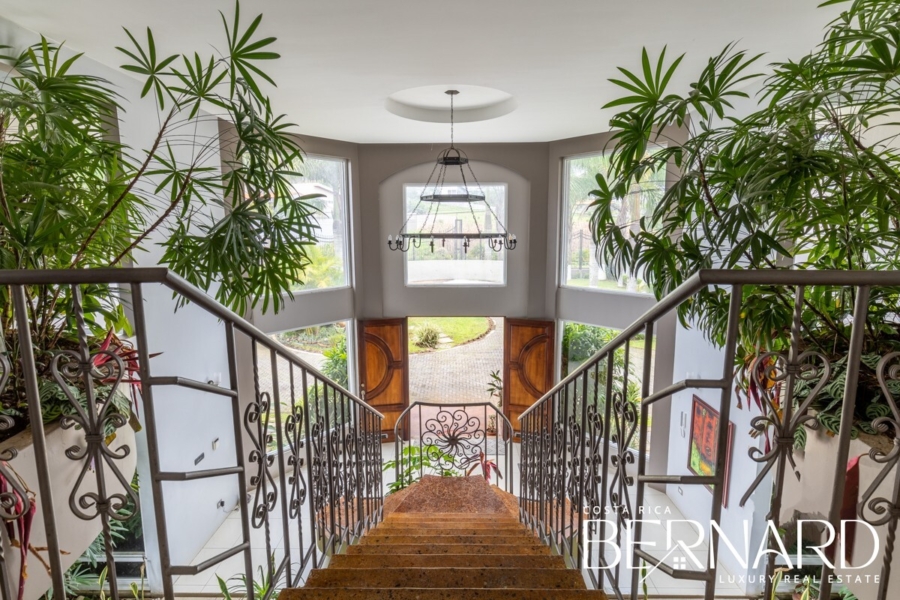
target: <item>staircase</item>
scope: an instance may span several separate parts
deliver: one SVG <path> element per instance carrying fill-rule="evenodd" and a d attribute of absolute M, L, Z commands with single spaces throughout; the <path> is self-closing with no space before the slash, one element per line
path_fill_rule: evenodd
<path fill-rule="evenodd" d="M 427 478 L 408 489 L 400 506 L 388 514 L 382 523 L 363 536 L 358 544 L 348 547 L 346 554 L 334 555 L 327 568 L 313 570 L 303 588 L 284 590 L 278 600 L 514 600 L 607 599 L 603 592 L 588 590 L 579 571 L 567 568 L 562 556 L 556 556 L 521 523 L 499 495 L 503 493 L 489 486 L 480 478 Z M 465 508 L 454 512 L 442 512 L 448 505 Z M 473 502 L 480 495 L 494 502 Z M 503 512 L 480 512 L 484 509 Z M 386 512 L 392 507 L 386 502 Z"/>

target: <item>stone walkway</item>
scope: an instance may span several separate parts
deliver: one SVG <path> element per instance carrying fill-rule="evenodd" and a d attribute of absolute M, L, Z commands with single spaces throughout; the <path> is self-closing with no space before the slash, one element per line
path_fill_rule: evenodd
<path fill-rule="evenodd" d="M 494 328 L 482 339 L 453 348 L 410 355 L 410 403 L 421 402 L 448 404 L 462 404 L 478 402 L 485 402 L 491 400 L 487 391 L 491 371 L 502 370 L 503 352 L 503 319 L 493 318 Z"/>

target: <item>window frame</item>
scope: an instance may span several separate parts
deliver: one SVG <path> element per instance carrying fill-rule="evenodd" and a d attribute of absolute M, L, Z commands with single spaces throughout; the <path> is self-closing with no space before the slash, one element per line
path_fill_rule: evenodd
<path fill-rule="evenodd" d="M 351 175 L 351 161 L 348 157 L 330 155 L 318 153 L 304 153 L 304 164 L 310 159 L 317 159 L 342 162 L 343 166 L 344 189 L 345 191 L 344 210 L 346 217 L 344 227 L 344 249 L 346 260 L 344 265 L 345 283 L 341 285 L 322 288 L 303 289 L 291 290 L 290 294 L 295 296 L 331 292 L 352 289 L 354 285 L 354 278 L 355 266 L 352 234 L 353 230 L 352 202 Z M 282 296 L 288 296 L 289 292 L 285 292 Z"/>
<path fill-rule="evenodd" d="M 509 251 L 504 248 L 503 253 L 502 282 L 472 283 L 459 284 L 409 283 L 409 253 L 405 251 L 403 259 L 403 283 L 405 288 L 418 289 L 443 289 L 447 290 L 464 289 L 503 288 L 508 287 L 509 273 Z M 509 182 L 478 182 L 481 187 L 487 187 L 502 186 L 504 190 L 504 210 L 505 220 L 504 224 L 508 229 L 509 213 Z M 401 201 L 401 223 L 406 223 L 407 218 L 406 193 L 408 187 L 425 187 L 427 183 L 418 183 L 406 182 L 402 184 Z M 454 185 L 451 181 L 448 185 Z"/>
<path fill-rule="evenodd" d="M 569 173 L 568 162 L 577 159 L 604 155 L 610 152 L 606 150 L 595 150 L 568 155 L 561 157 L 561 169 L 559 195 L 557 261 L 557 284 L 560 289 L 572 290 L 580 292 L 601 293 L 642 298 L 653 297 L 653 291 L 637 292 L 626 289 L 606 289 L 598 287 L 570 285 L 567 280 L 569 231 L 568 225 L 569 189 Z M 664 188 L 668 189 L 668 180 L 666 179 Z"/>

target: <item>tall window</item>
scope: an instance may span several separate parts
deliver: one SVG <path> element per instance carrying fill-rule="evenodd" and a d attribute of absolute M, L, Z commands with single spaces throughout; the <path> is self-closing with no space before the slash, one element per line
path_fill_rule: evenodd
<path fill-rule="evenodd" d="M 315 233 L 317 243 L 307 249 L 310 262 L 301 278 L 304 282 L 296 287 L 297 291 L 342 287 L 349 284 L 348 213 L 348 173 L 346 160 L 313 156 L 308 156 L 299 169 L 304 175 L 292 184 L 298 195 L 318 194 L 322 195 L 309 201 L 316 209 L 315 217 L 318 227 Z"/>
<path fill-rule="evenodd" d="M 601 153 L 565 159 L 563 197 L 562 263 L 561 284 L 568 286 L 615 291 L 651 293 L 639 273 L 623 275 L 617 279 L 608 274 L 598 260 L 590 224 L 591 212 L 590 205 L 594 199 L 589 193 L 597 187 L 595 178 L 598 173 L 607 174 L 609 167 L 609 153 Z M 648 172 L 639 184 L 635 185 L 625 198 L 618 199 L 613 207 L 618 223 L 626 237 L 637 232 L 640 218 L 650 215 L 665 191 L 665 171 Z"/>
<path fill-rule="evenodd" d="M 507 220 L 507 186 L 503 184 L 481 184 L 489 209 L 482 202 L 464 203 L 431 203 L 419 201 L 425 185 L 404 185 L 406 231 L 412 233 L 434 233 L 435 239 L 433 251 L 429 240 L 423 240 L 418 247 L 414 246 L 406 253 L 406 285 L 437 286 L 448 285 L 475 286 L 506 285 L 506 249 L 494 252 L 484 240 L 469 239 L 469 248 L 465 248 L 462 240 L 447 240 L 443 243 L 440 238 L 441 233 L 481 232 L 501 232 L 497 219 L 505 224 Z M 444 193 L 453 193 L 455 189 L 445 184 Z M 460 186 L 459 193 L 465 190 Z"/>

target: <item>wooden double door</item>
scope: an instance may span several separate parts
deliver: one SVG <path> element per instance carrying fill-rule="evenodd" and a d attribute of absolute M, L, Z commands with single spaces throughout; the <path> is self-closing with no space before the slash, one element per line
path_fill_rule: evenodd
<path fill-rule="evenodd" d="M 399 415 L 409 406 L 409 375 L 408 326 L 406 318 L 361 321 L 358 332 L 359 369 L 361 395 L 366 402 L 384 415 L 383 432 L 392 440 Z M 554 322 L 504 318 L 503 412 L 513 423 L 515 429 L 519 430 L 518 417 L 552 387 L 554 378 L 555 342 Z"/>

